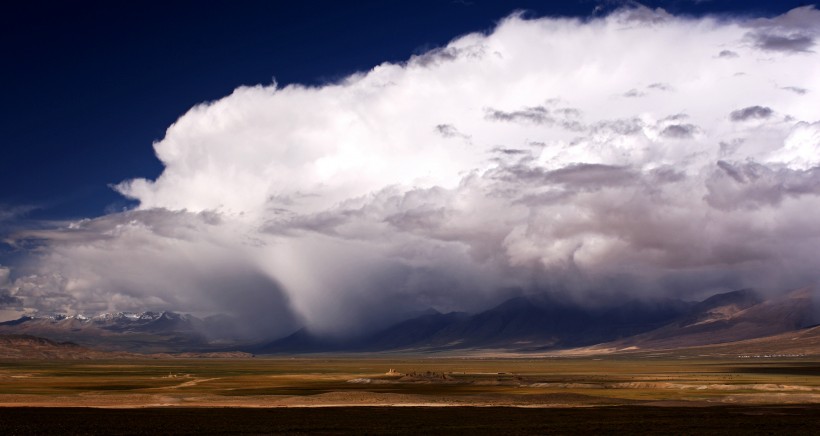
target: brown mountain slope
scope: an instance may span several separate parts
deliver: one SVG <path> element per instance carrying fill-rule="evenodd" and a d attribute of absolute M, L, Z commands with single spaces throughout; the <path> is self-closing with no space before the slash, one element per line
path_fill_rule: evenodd
<path fill-rule="evenodd" d="M 695 350 L 711 354 L 720 354 L 733 356 L 752 357 L 820 356 L 820 326 L 815 326 L 796 331 L 792 331 L 776 335 L 722 344 L 717 344 L 699 347 Z"/>
<path fill-rule="evenodd" d="M 63 359 L 71 360 L 90 359 L 146 359 L 169 358 L 251 358 L 252 354 L 238 351 L 212 352 L 161 353 L 143 354 L 123 352 L 99 351 L 68 342 L 56 342 L 44 338 L 28 335 L 6 335 L 0 334 L 0 359 L 40 360 Z"/>
<path fill-rule="evenodd" d="M 92 359 L 128 357 L 129 353 L 116 353 L 95 351 L 75 344 L 66 342 L 60 343 L 43 338 L 27 335 L 0 335 L 0 359 L 69 359 L 73 360 L 82 359 Z"/>
<path fill-rule="evenodd" d="M 676 349 L 734 342 L 767 337 L 802 329 L 816 323 L 815 306 L 815 291 L 811 288 L 803 288 L 769 299 L 764 299 L 751 291 L 737 291 L 718 295 L 706 300 L 698 305 L 689 316 L 652 331 L 621 340 L 600 345 L 592 348 L 609 349 Z"/>

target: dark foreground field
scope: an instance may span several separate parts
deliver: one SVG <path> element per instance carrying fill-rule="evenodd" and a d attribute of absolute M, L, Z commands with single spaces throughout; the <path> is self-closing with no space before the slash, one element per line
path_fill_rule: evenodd
<path fill-rule="evenodd" d="M 273 409 L 203 408 L 98 409 L 92 408 L 0 408 L 0 433 L 7 435 L 56 434 L 64 435 L 91 434 L 109 435 L 296 434 L 395 434 L 403 435 L 450 434 L 605 434 L 610 433 L 681 434 L 820 434 L 820 407 L 812 406 L 727 406 L 691 408 L 619 406 L 614 407 L 539 409 L 491 407 L 433 407 L 277 408 Z"/>

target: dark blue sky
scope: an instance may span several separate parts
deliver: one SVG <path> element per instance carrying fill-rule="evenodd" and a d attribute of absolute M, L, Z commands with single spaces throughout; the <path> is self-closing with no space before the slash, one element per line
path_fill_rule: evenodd
<path fill-rule="evenodd" d="M 590 16 L 597 5 L 609 10 L 625 2 L 611 1 L 419 1 L 206 1 L 20 2 L 0 8 L 0 42 L 4 59 L 0 75 L 5 88 L 1 108 L 2 151 L 0 165 L 0 221 L 59 219 L 97 216 L 128 206 L 108 185 L 133 177 L 155 178 L 163 169 L 153 154 L 151 142 L 162 137 L 166 128 L 194 104 L 223 97 L 239 85 L 269 84 L 275 76 L 279 84 L 328 82 L 386 61 L 402 61 L 411 55 L 442 44 L 463 33 L 491 29 L 496 21 L 519 8 L 533 15 Z M 694 14 L 715 13 L 772 16 L 812 1 L 669 0 L 642 2 L 648 6 L 660 6 L 674 13 Z"/>

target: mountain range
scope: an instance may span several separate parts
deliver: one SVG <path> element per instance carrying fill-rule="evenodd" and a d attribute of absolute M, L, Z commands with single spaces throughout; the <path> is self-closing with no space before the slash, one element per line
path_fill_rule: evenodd
<path fill-rule="evenodd" d="M 658 329 L 618 341 L 612 344 L 620 348 L 631 347 L 654 349 L 670 349 L 741 341 L 770 336 L 803 329 L 817 324 L 819 311 L 811 289 L 804 288 L 771 298 L 765 300 L 752 291 L 741 291 L 713 296 L 694 306 L 688 314 Z"/>
<path fill-rule="evenodd" d="M 633 300 L 605 308 L 591 309 L 581 305 L 544 296 L 514 298 L 486 311 L 473 315 L 455 312 L 446 314 L 432 313 L 405 321 L 373 334 L 351 339 L 334 339 L 302 329 L 284 338 L 252 348 L 257 354 L 341 351 L 422 351 L 429 352 L 455 350 L 498 349 L 522 352 L 544 351 L 596 346 L 600 349 L 658 349 L 687 347 L 737 341 L 774 335 L 811 326 L 817 322 L 812 289 L 807 288 L 768 298 L 750 290 L 733 291 L 716 295 L 699 302 L 686 302 L 672 299 L 656 300 Z"/>
<path fill-rule="evenodd" d="M 581 348 L 589 352 L 678 349 L 759 340 L 757 348 L 777 345 L 762 339 L 787 334 L 799 335 L 801 344 L 812 344 L 819 313 L 812 287 L 773 296 L 765 296 L 749 289 L 717 294 L 697 303 L 674 299 L 634 300 L 592 308 L 564 299 L 543 295 L 515 297 L 483 312 L 472 314 L 460 312 L 441 313 L 431 310 L 383 329 L 355 337 L 339 337 L 317 333 L 305 328 L 273 341 L 245 342 L 219 335 L 225 328 L 226 319 L 218 317 L 201 318 L 172 312 L 118 313 L 95 316 L 25 316 L 17 320 L 0 323 L 0 334 L 25 334 L 101 349 L 145 353 L 172 352 L 206 352 L 236 350 L 257 354 L 283 354 L 329 352 L 425 352 L 489 350 L 530 353 Z"/>
<path fill-rule="evenodd" d="M 63 315 L 26 315 L 16 320 L 0 323 L 0 334 L 28 335 L 45 338 L 58 342 L 68 342 L 104 350 L 148 353 L 178 351 L 201 351 L 214 348 L 208 335 L 209 327 L 207 322 L 194 316 L 165 311 L 136 313 L 127 312 L 107 313 L 92 317 L 80 315 L 69 316 Z"/>

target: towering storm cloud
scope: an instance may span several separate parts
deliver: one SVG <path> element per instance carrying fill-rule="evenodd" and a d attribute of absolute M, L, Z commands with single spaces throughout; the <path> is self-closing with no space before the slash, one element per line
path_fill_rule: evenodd
<path fill-rule="evenodd" d="M 440 310 L 478 310 L 514 292 L 555 292 L 585 301 L 617 296 L 686 295 L 724 287 L 778 289 L 814 283 L 820 274 L 820 57 L 815 50 L 820 33 L 820 12 L 808 6 L 771 19 L 686 18 L 638 6 L 591 20 L 509 17 L 488 34 L 470 34 L 399 64 L 386 63 L 326 86 L 242 86 L 225 98 L 196 106 L 178 120 L 153 147 L 165 170 L 156 180 L 132 179 L 115 186 L 123 195 L 140 201 L 135 210 L 14 235 L 11 242 L 34 249 L 13 280 L 0 275 L 0 300 L 25 307 L 73 312 L 160 309 L 226 313 L 246 317 L 249 330 L 275 337 L 304 324 L 316 331 L 346 333 L 375 327 L 430 306 Z"/>

